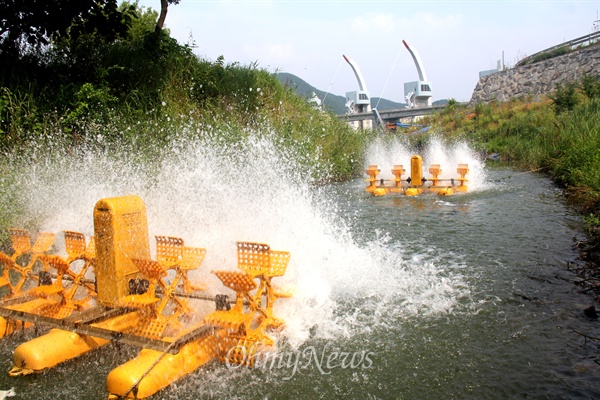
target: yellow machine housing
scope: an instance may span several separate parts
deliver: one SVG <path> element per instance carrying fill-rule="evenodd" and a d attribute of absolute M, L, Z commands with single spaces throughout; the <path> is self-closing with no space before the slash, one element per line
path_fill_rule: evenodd
<path fill-rule="evenodd" d="M 131 259 L 150 259 L 150 251 L 148 229 L 145 205 L 141 197 L 131 195 L 122 197 L 101 199 L 97 203 L 94 210 L 94 220 L 97 260 L 95 271 L 97 282 L 97 299 L 100 304 L 109 307 L 115 307 L 119 305 L 122 298 L 129 294 L 128 281 L 138 276 L 138 269 Z"/>
<path fill-rule="evenodd" d="M 422 157 L 418 155 L 411 156 L 411 186 L 418 186 L 422 185 L 423 181 L 422 161 Z"/>

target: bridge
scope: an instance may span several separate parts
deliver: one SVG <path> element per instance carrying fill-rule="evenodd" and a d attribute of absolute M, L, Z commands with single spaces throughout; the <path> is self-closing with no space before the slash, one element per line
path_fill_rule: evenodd
<path fill-rule="evenodd" d="M 397 122 L 404 118 L 409 118 L 433 114 L 435 111 L 444 109 L 447 105 L 433 105 L 433 106 L 413 108 L 396 109 L 390 110 L 378 111 L 379 114 L 383 122 Z M 373 112 L 338 115 L 338 118 L 347 122 L 370 120 L 376 120 L 375 112 Z"/>

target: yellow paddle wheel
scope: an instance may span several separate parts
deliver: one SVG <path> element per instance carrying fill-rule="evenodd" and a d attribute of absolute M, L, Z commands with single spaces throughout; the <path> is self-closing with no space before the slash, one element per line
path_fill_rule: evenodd
<path fill-rule="evenodd" d="M 33 247 L 27 231 L 16 229 L 10 231 L 14 253 L 10 256 L 0 252 L 0 263 L 4 268 L 0 281 L 0 285 L 6 293 L 0 301 L 0 327 L 4 336 L 34 323 L 51 327 L 50 332 L 19 345 L 14 352 L 10 376 L 19 376 L 43 371 L 112 342 L 124 343 L 142 348 L 138 356 L 111 371 L 107 378 L 108 398 L 146 398 L 194 371 L 211 360 L 253 366 L 256 353 L 275 344 L 267 331 L 282 328 L 285 323 L 273 314 L 275 300 L 291 295 L 274 287 L 273 278 L 284 275 L 290 259 L 289 252 L 272 250 L 265 243 L 237 242 L 237 270 L 212 271 L 226 287 L 234 292 L 235 300 L 230 301 L 228 294 L 207 295 L 205 286 L 191 281 L 189 273 L 200 268 L 206 255 L 206 248 L 186 246 L 182 238 L 170 236 L 156 236 L 156 255 L 151 258 L 145 204 L 137 195 L 98 200 L 94 210 L 94 236 L 87 242 L 82 232 L 64 231 L 66 256 L 51 253 L 56 235 L 51 233 L 39 233 Z M 215 310 L 204 315 L 196 310 L 197 301 L 214 302 Z"/>
<path fill-rule="evenodd" d="M 463 193 L 468 191 L 465 183 L 469 181 L 466 177 L 469 171 L 468 164 L 459 164 L 457 168 L 458 177 L 454 178 L 439 178 L 442 171 L 439 164 L 432 164 L 428 171 L 432 175 L 429 179 L 424 177 L 423 172 L 423 164 L 421 156 L 415 155 L 411 157 L 411 168 L 410 175 L 404 179 L 402 177 L 406 172 L 402 165 L 394 165 L 391 171 L 395 178 L 387 180 L 377 178 L 381 171 L 377 165 L 370 165 L 366 170 L 366 174 L 368 175 L 366 191 L 376 196 L 383 196 L 392 193 L 404 194 L 406 196 L 415 196 L 427 192 L 436 193 L 441 196 L 448 196 L 459 192 Z"/>

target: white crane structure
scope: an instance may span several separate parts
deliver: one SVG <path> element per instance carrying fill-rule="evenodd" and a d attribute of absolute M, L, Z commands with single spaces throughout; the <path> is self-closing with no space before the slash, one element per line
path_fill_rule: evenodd
<path fill-rule="evenodd" d="M 365 82 L 357 63 L 345 55 L 343 57 L 351 67 L 355 75 L 358 82 L 359 90 L 346 93 L 346 104 L 345 104 L 348 114 L 372 112 L 369 93 Z M 350 123 L 356 128 L 365 129 L 370 129 L 372 126 L 372 119 L 367 119 L 362 121 L 355 121 Z"/>
<path fill-rule="evenodd" d="M 431 83 L 428 79 L 423 64 L 419 55 L 415 48 L 411 47 L 404 39 L 403 43 L 412 56 L 418 72 L 419 77 L 419 81 L 407 82 L 404 85 L 404 93 L 405 99 L 409 108 L 427 107 L 432 105 L 432 96 Z"/>

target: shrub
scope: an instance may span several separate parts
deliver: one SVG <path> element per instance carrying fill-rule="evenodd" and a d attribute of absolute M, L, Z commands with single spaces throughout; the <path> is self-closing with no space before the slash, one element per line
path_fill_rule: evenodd
<path fill-rule="evenodd" d="M 572 82 L 563 84 L 563 83 L 557 84 L 556 92 L 547 96 L 553 101 L 556 113 L 559 114 L 565 111 L 569 111 L 573 109 L 578 102 L 576 88 L 577 90 L 577 84 Z"/>
<path fill-rule="evenodd" d="M 596 77 L 588 75 L 584 75 L 580 82 L 580 86 L 581 90 L 586 96 L 589 99 L 600 97 L 600 80 Z"/>

